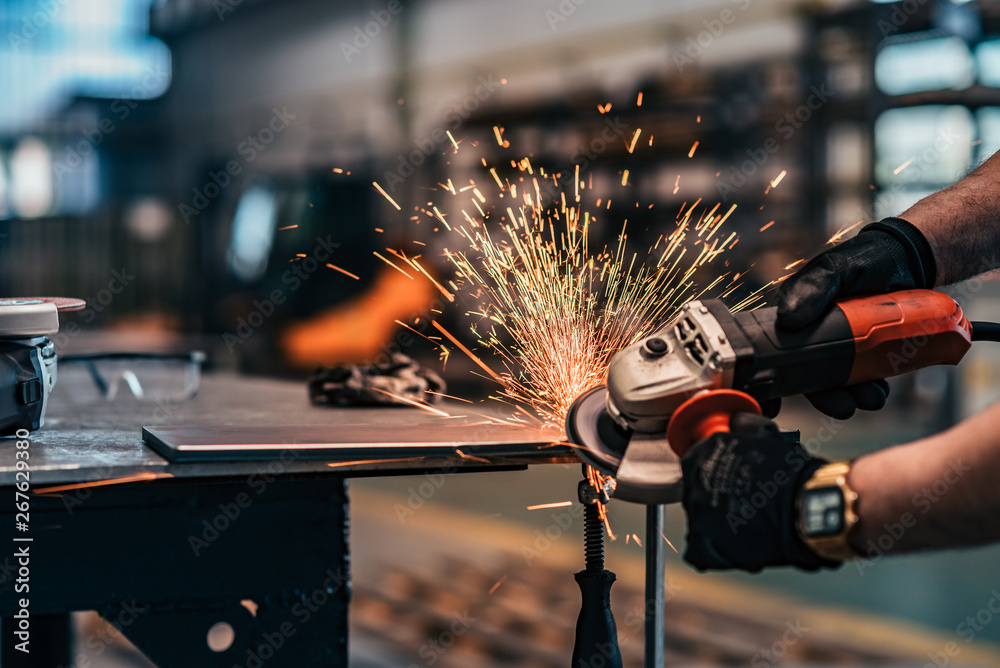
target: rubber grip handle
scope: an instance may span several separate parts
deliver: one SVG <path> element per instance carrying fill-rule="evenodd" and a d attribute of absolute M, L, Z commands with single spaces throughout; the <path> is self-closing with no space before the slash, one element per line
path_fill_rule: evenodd
<path fill-rule="evenodd" d="M 934 365 L 959 363 L 971 346 L 971 326 L 958 304 L 950 296 L 931 290 L 910 290 L 875 296 L 852 299 L 837 303 L 848 320 L 853 336 L 855 353 L 848 384 L 854 384 L 893 376 Z"/>
<path fill-rule="evenodd" d="M 711 303 L 710 307 L 728 336 L 737 356 L 732 387 L 745 391 L 759 401 L 835 388 L 889 377 L 937 364 L 957 364 L 971 347 L 971 326 L 957 303 L 947 295 L 930 290 L 912 290 L 850 299 L 839 302 L 814 324 L 804 329 L 792 331 L 782 328 L 777 321 L 777 309 L 773 307 L 731 314 L 721 303 Z"/>

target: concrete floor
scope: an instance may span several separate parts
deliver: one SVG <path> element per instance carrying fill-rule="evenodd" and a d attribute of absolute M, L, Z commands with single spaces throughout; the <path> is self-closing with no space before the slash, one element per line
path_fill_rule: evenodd
<path fill-rule="evenodd" d="M 851 563 L 834 572 L 809 574 L 787 569 L 776 569 L 756 575 L 741 573 L 697 574 L 685 565 L 678 554 L 668 553 L 668 569 L 688 574 L 694 583 L 781 595 L 804 605 L 831 609 L 848 616 L 860 613 L 910 628 L 927 630 L 932 641 L 923 654 L 934 655 L 937 642 L 943 650 L 947 642 L 956 642 L 960 653 L 947 658 L 950 664 L 1000 665 L 1000 617 L 984 611 L 996 588 L 1000 592 L 1000 545 L 988 547 L 882 559 L 862 575 Z M 427 503 L 478 515 L 484 523 L 503 521 L 542 529 L 553 522 L 546 511 L 526 511 L 527 505 L 573 499 L 580 474 L 576 466 L 549 466 L 518 472 L 452 476 Z M 933 428 L 931 412 L 916 413 L 923 419 L 907 419 L 908 412 L 861 415 L 837 426 L 837 434 L 823 445 L 821 455 L 832 459 L 845 458 L 918 437 Z M 609 549 L 609 568 L 615 571 L 615 559 L 641 557 L 642 549 L 626 535 L 644 536 L 644 519 L 641 507 L 612 502 L 609 517 L 618 539 Z M 788 402 L 780 420 L 783 426 L 801 428 L 804 440 L 821 427 L 818 415 L 801 402 Z M 353 480 L 351 488 L 405 496 L 419 483 L 413 478 Z M 665 535 L 683 553 L 685 522 L 680 507 L 670 507 Z M 982 622 L 971 643 L 957 633 L 967 617 L 979 615 Z M 572 546 L 581 541 L 579 535 L 565 536 L 559 540 Z M 355 544 L 355 557 L 362 546 Z"/>

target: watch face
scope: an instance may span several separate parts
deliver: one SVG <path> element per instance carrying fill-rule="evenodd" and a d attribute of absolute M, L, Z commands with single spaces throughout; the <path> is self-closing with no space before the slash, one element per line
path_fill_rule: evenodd
<path fill-rule="evenodd" d="M 808 490 L 803 493 L 801 504 L 801 515 L 800 520 L 804 535 L 811 537 L 820 537 L 840 534 L 844 527 L 844 517 L 845 503 L 843 493 L 838 486 Z"/>

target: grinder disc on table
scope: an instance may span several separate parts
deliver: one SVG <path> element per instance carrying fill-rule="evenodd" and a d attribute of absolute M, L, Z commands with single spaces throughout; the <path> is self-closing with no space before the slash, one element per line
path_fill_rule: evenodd
<path fill-rule="evenodd" d="M 83 309 L 87 304 L 80 299 L 56 297 L 58 298 L 0 298 L 0 338 L 22 338 L 51 335 L 59 330 L 58 312 L 63 311 L 73 311 Z"/>

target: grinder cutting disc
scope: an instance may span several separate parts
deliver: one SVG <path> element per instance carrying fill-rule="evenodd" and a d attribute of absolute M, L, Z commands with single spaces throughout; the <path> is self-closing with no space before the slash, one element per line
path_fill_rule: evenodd
<path fill-rule="evenodd" d="M 2 298 L 0 302 L 0 338 L 26 338 L 49 335 L 57 332 L 59 327 L 58 312 L 79 310 L 87 306 L 83 300 L 69 298 Z"/>
<path fill-rule="evenodd" d="M 566 425 L 567 438 L 571 442 L 582 447 L 577 452 L 584 461 L 605 474 L 612 475 L 616 473 L 631 437 L 631 432 L 622 428 L 611 417 L 606 411 L 607 391 L 606 386 L 600 386 L 590 390 L 578 397 L 567 412 Z"/>

